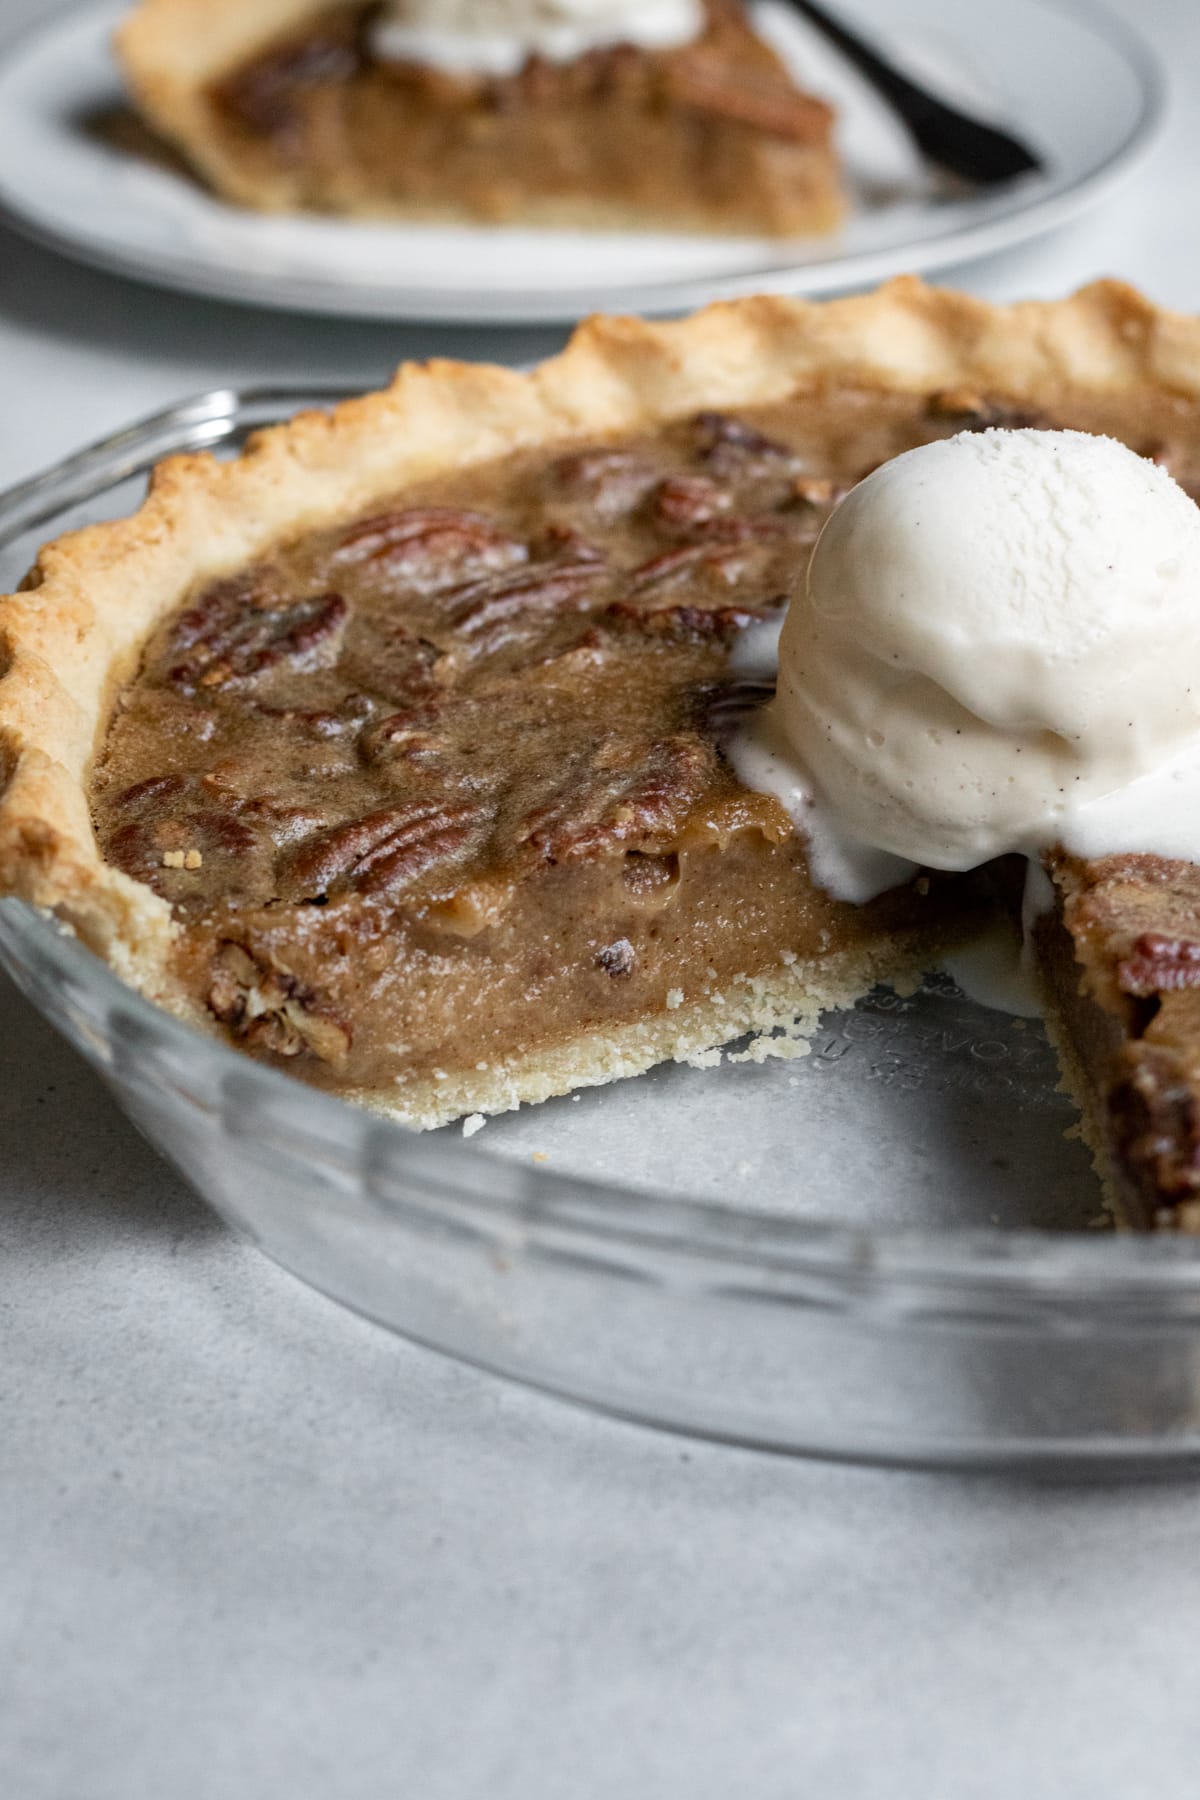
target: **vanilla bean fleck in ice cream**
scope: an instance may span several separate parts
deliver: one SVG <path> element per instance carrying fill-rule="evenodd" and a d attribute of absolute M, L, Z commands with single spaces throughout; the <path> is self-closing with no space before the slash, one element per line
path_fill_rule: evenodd
<path fill-rule="evenodd" d="M 672 49 L 696 39 L 704 28 L 702 0 L 391 0 L 375 24 L 372 42 L 375 54 L 385 59 L 425 63 L 451 74 L 505 76 L 515 74 L 532 55 L 563 63 L 596 49 L 627 42 L 645 49 Z"/>

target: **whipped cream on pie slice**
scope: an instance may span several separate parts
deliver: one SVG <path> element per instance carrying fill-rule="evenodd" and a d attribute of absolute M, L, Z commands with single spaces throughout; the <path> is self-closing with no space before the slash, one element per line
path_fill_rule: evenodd
<path fill-rule="evenodd" d="M 559 64 L 572 61 L 592 50 L 626 43 L 648 50 L 673 49 L 697 39 L 704 29 L 705 16 L 701 0 L 391 0 L 371 29 L 371 51 L 381 60 L 421 63 L 453 75 L 512 76 L 534 55 Z"/>

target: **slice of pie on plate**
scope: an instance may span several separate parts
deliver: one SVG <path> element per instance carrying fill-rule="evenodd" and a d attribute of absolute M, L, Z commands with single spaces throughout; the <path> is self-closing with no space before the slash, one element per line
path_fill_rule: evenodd
<path fill-rule="evenodd" d="M 501 71 L 420 61 L 378 30 L 382 7 L 356 0 L 141 0 L 118 34 L 118 54 L 142 115 L 226 198 L 255 209 L 559 226 L 786 235 L 829 231 L 840 221 L 842 200 L 830 107 L 800 89 L 774 50 L 753 31 L 742 0 L 677 0 L 695 15 L 696 35 L 680 43 L 601 42 L 563 60 L 537 54 Z"/>
<path fill-rule="evenodd" d="M 739 1034 L 783 1032 L 751 1052 L 792 1050 L 823 1008 L 849 1003 L 878 980 L 918 969 L 979 925 L 1004 881 L 922 873 L 862 907 L 834 900 L 810 878 L 805 842 L 775 800 L 741 786 L 724 752 L 731 719 L 759 697 L 752 656 L 805 572 L 810 544 L 839 494 L 887 457 L 941 435 L 1012 421 L 1109 433 L 1200 485 L 1200 324 L 1156 310 L 1125 286 L 1101 283 L 1064 302 L 999 309 L 904 279 L 868 296 L 818 305 L 773 298 L 715 307 L 674 325 L 598 318 L 533 374 L 447 362 L 404 368 L 389 391 L 260 434 L 233 463 L 195 455 L 162 465 L 138 514 L 48 545 L 22 592 L 0 601 L 0 888 L 59 914 L 125 978 L 187 1020 L 317 1085 L 428 1126 L 640 1072 L 667 1058 L 708 1058 Z M 1051 860 L 1057 905 L 1038 933 L 1053 1030 L 1127 1218 L 1200 1226 L 1200 872 L 1188 865 L 1128 855 L 1097 863 Z"/>

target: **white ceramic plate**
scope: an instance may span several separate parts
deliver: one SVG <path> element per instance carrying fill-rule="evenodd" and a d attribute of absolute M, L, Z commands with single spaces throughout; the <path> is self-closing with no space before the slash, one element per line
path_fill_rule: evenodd
<path fill-rule="evenodd" d="M 267 219 L 225 206 L 188 181 L 107 143 L 88 121 L 121 103 L 120 81 L 109 50 L 110 33 L 128 0 L 94 0 L 45 22 L 13 46 L 0 69 L 0 211 L 28 234 L 84 261 L 168 287 L 276 307 L 362 317 L 473 322 L 559 322 L 598 308 L 663 314 L 748 291 L 828 292 L 990 253 L 1058 224 L 1099 198 L 1146 147 L 1161 114 L 1162 79 L 1151 55 L 1125 28 L 1094 8 L 1048 0 L 1008 0 L 997 8 L 953 0 L 838 0 L 842 14 L 919 74 L 1021 133 L 1045 156 L 1047 171 L 988 194 L 955 195 L 928 177 L 888 112 L 781 0 L 759 0 L 755 14 L 807 83 L 836 102 L 855 198 L 850 218 L 837 237 L 794 241 L 354 223 L 319 218 Z"/>

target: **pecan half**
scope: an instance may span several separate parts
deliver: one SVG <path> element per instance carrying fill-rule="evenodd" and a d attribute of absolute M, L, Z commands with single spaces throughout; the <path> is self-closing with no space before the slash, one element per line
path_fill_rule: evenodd
<path fill-rule="evenodd" d="M 550 489 L 572 500 L 585 503 L 604 517 L 616 517 L 633 510 L 660 478 L 660 471 L 633 451 L 598 447 L 576 452 L 559 459 L 549 470 Z"/>
<path fill-rule="evenodd" d="M 109 835 L 104 849 L 109 860 L 134 878 L 156 886 L 164 870 L 176 867 L 198 868 L 216 856 L 235 861 L 246 858 L 259 844 L 259 835 L 238 816 L 243 803 L 233 795 L 225 799 L 200 778 L 173 775 L 150 778 L 132 786 L 117 799 L 112 810 L 121 821 Z M 184 864 L 173 861 L 178 855 L 199 857 L 200 861 Z"/>
<path fill-rule="evenodd" d="M 711 576 L 726 586 L 732 586 L 752 571 L 762 554 L 763 542 L 777 536 L 783 529 L 779 520 L 769 519 L 724 521 L 703 542 L 684 545 L 657 555 L 633 570 L 629 578 L 629 590 L 636 595 Z"/>
<path fill-rule="evenodd" d="M 227 939 L 219 944 L 213 962 L 207 1003 L 214 1016 L 248 1044 L 289 1059 L 308 1053 L 336 1067 L 344 1063 L 353 1041 L 351 1024 L 337 1017 L 323 999 L 282 966 L 257 960 L 240 944 Z"/>
<path fill-rule="evenodd" d="M 686 532 L 705 528 L 730 510 L 732 497 L 729 491 L 708 477 L 682 474 L 666 477 L 654 493 L 651 511 L 654 521 L 664 529 Z"/>
<path fill-rule="evenodd" d="M 692 431 L 698 455 L 719 478 L 727 478 L 745 474 L 754 464 L 775 463 L 790 459 L 792 454 L 786 446 L 768 437 L 741 419 L 716 411 L 704 411 L 692 420 Z"/>
<path fill-rule="evenodd" d="M 688 733 L 653 742 L 603 743 L 588 761 L 581 761 L 548 802 L 536 809 L 525 821 L 523 839 L 543 860 L 550 862 L 610 854 L 629 847 L 652 852 L 670 850 L 689 813 L 710 785 L 715 766 L 715 750 L 698 735 Z"/>
<path fill-rule="evenodd" d="M 116 810 L 123 812 L 131 811 L 139 813 L 160 802 L 180 798 L 190 787 L 190 777 L 178 774 L 164 774 L 142 780 L 130 786 L 114 799 L 113 804 Z"/>
<path fill-rule="evenodd" d="M 290 885 L 315 898 L 346 890 L 377 896 L 393 895 L 433 867 L 458 857 L 476 837 L 486 818 L 480 806 L 435 799 L 376 810 L 303 844 L 287 859 L 283 871 Z"/>
<path fill-rule="evenodd" d="M 1119 964 L 1117 973 L 1120 990 L 1133 997 L 1144 998 L 1162 993 L 1179 991 L 1200 985 L 1200 941 L 1162 935 L 1157 933 L 1144 933 L 1135 940 L 1130 955 Z"/>
<path fill-rule="evenodd" d="M 435 507 L 392 511 L 360 522 L 343 535 L 331 558 L 335 564 L 348 562 L 383 570 L 422 592 L 434 592 L 461 584 L 465 579 L 511 568 L 528 560 L 528 548 L 481 514 L 448 508 Z"/>
<path fill-rule="evenodd" d="M 213 583 L 174 623 L 169 640 L 168 681 L 185 691 L 233 686 L 284 664 L 303 671 L 327 666 L 336 660 L 348 615 L 347 602 L 334 591 L 295 600 L 281 599 L 261 572 Z"/>
<path fill-rule="evenodd" d="M 605 565 L 593 561 L 535 564 L 516 575 L 464 587 L 455 597 L 451 621 L 477 652 L 492 652 L 531 625 L 542 626 L 548 617 L 583 610 L 590 604 L 596 584 L 606 573 Z"/>
<path fill-rule="evenodd" d="M 633 593 L 671 585 L 692 575 L 708 563 L 713 553 L 709 545 L 691 545 L 664 552 L 650 559 L 632 571 L 629 580 L 630 589 Z"/>
<path fill-rule="evenodd" d="M 340 738 L 351 730 L 357 730 L 359 722 L 346 717 L 343 713 L 326 710 L 269 705 L 261 702 L 251 702 L 246 710 L 254 716 L 292 727 L 300 738 L 324 741 Z"/>
<path fill-rule="evenodd" d="M 774 607 L 754 608 L 731 606 L 702 607 L 684 603 L 655 608 L 642 607 L 632 602 L 618 601 L 609 605 L 600 616 L 601 623 L 614 630 L 672 643 L 728 643 L 750 624 L 770 617 Z"/>

